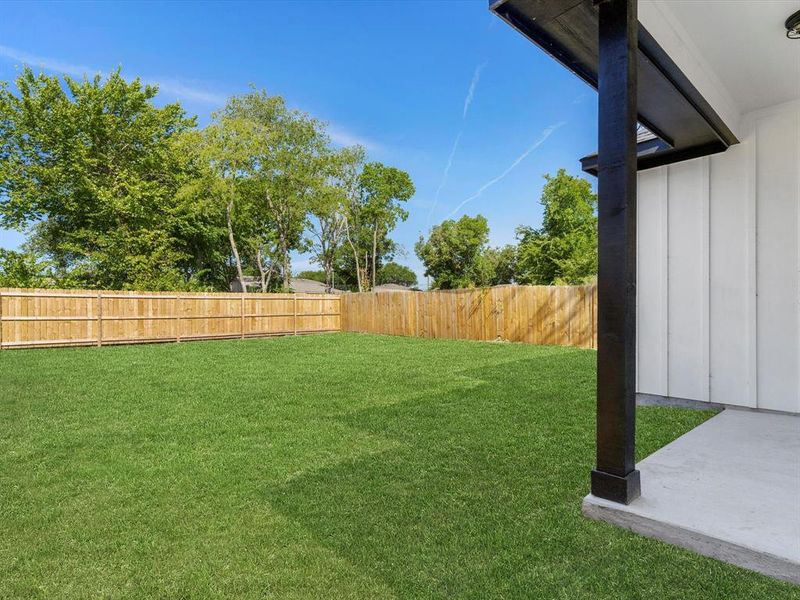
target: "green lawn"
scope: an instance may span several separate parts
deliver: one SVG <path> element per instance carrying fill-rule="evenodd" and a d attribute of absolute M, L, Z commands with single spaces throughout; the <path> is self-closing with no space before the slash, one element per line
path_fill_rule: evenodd
<path fill-rule="evenodd" d="M 594 456 L 594 352 L 582 350 L 505 344 L 420 340 L 336 333 L 317 337 L 78 349 L 12 351 L 0 353 L 0 598 L 386 598 L 448 597 L 453 598 L 800 598 L 800 589 L 581 517 L 580 508 Z M 701 422 L 711 413 L 661 408 L 639 409 L 638 449 L 643 457 Z"/>

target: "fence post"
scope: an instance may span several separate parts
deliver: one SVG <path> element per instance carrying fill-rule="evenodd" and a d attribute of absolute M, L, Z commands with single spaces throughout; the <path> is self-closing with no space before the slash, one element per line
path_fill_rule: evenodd
<path fill-rule="evenodd" d="M 298 313 L 297 310 L 297 292 L 293 296 L 293 319 L 294 335 L 296 336 L 298 331 L 297 322 Z"/>
<path fill-rule="evenodd" d="M 102 346 L 103 331 L 103 327 L 102 323 L 103 319 L 102 312 L 102 291 L 97 291 L 97 329 L 98 327 L 97 336 L 97 345 L 98 347 Z"/>
<path fill-rule="evenodd" d="M 3 320 L 2 297 L 2 292 L 0 292 L 0 350 L 4 349 L 3 348 Z"/>

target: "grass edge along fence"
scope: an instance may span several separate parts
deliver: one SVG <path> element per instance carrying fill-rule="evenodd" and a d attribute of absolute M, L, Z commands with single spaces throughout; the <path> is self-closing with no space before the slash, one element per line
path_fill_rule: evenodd
<path fill-rule="evenodd" d="M 0 288 L 0 349 L 102 345 L 240 338 L 332 332 L 341 330 L 340 297 L 335 295 L 210 293 L 196 293 Z"/>
<path fill-rule="evenodd" d="M 573 286 L 533 286 L 506 285 L 489 288 L 449 290 L 421 292 L 391 292 L 346 294 L 341 297 L 342 330 L 414 337 L 451 339 L 500 340 L 545 345 L 574 346 L 584 348 L 596 348 L 597 289 L 595 285 Z"/>

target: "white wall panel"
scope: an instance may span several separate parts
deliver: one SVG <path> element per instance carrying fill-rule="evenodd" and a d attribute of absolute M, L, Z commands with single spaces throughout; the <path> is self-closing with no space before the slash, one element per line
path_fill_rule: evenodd
<path fill-rule="evenodd" d="M 668 340 L 667 336 L 668 308 L 667 294 L 668 218 L 668 171 L 666 166 L 640 173 L 638 180 L 637 233 L 638 241 L 637 288 L 637 312 L 638 316 L 637 339 L 637 389 L 644 393 L 668 396 Z"/>
<path fill-rule="evenodd" d="M 754 198 L 750 191 L 749 170 L 742 167 L 748 163 L 749 148 L 746 141 L 724 153 L 710 157 L 709 270 L 710 280 L 709 299 L 710 379 L 710 400 L 717 403 L 755 406 L 755 382 L 750 380 L 755 371 L 751 370 L 755 321 L 755 285 L 751 263 L 754 259 Z"/>
<path fill-rule="evenodd" d="M 755 120 L 756 154 L 757 235 L 758 335 L 758 407 L 791 411 L 800 410 L 798 399 L 798 266 L 798 171 L 800 164 L 798 157 L 798 115 L 796 111 L 765 115 Z"/>
<path fill-rule="evenodd" d="M 668 246 L 668 313 L 669 395 L 677 397 L 708 400 L 707 313 L 708 276 L 707 261 L 708 232 L 707 215 L 708 204 L 707 185 L 707 159 L 698 159 L 668 166 L 669 237 Z"/>

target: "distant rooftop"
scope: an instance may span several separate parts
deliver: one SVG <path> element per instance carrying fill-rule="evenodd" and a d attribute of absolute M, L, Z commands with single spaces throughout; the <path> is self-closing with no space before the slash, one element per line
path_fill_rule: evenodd
<path fill-rule="evenodd" d="M 393 283 L 389 283 L 376 286 L 372 291 L 379 292 L 406 292 L 413 291 L 412 289 L 406 286 L 398 284 Z"/>
<path fill-rule="evenodd" d="M 290 287 L 295 293 L 314 294 L 326 294 L 324 282 L 302 278 L 292 278 L 290 281 Z M 245 276 L 244 279 L 248 291 L 255 292 L 260 290 L 260 281 L 258 277 L 252 276 Z M 238 278 L 234 278 L 230 283 L 230 290 L 233 292 L 242 292 Z M 344 291 L 334 288 L 331 293 L 336 294 L 340 294 Z"/>

